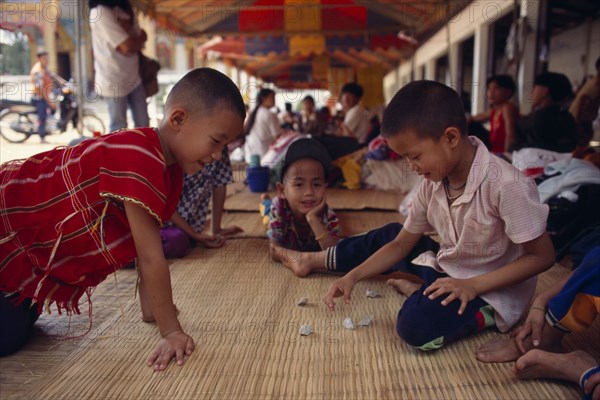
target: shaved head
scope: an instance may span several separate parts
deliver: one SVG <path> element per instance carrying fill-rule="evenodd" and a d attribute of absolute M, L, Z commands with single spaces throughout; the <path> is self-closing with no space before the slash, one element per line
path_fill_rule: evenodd
<path fill-rule="evenodd" d="M 210 68 L 198 68 L 189 72 L 174 85 L 168 96 L 165 104 L 165 108 L 167 113 L 174 108 L 179 107 L 183 108 L 192 115 L 197 115 L 210 113 L 217 108 L 224 108 L 240 115 L 241 119 L 245 119 L 246 111 L 242 97 L 237 87 L 230 78 L 218 71 Z"/>

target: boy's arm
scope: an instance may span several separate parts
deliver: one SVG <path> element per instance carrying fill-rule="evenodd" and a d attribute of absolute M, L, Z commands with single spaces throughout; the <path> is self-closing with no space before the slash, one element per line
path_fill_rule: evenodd
<path fill-rule="evenodd" d="M 392 241 L 381 248 L 361 264 L 333 283 L 330 287 L 324 299 L 325 303 L 332 310 L 336 309 L 333 298 L 343 296 L 346 304 L 350 302 L 352 288 L 358 282 L 363 279 L 380 274 L 386 271 L 403 259 L 410 253 L 422 236 L 422 234 L 409 233 L 406 229 L 402 228 L 397 237 Z"/>
<path fill-rule="evenodd" d="M 321 215 L 328 210 L 326 202 L 326 195 L 324 195 L 320 202 L 307 213 L 306 216 L 307 221 L 311 228 L 315 236 L 315 238 L 319 243 L 321 249 L 326 249 L 337 244 L 337 238 L 332 237 L 327 226 L 321 221 Z"/>
<path fill-rule="evenodd" d="M 542 339 L 542 334 L 545 324 L 545 317 L 549 301 L 554 297 L 559 294 L 566 283 L 572 276 L 572 272 L 556 282 L 549 288 L 535 298 L 530 308 L 524 323 L 517 331 L 515 337 L 516 343 L 520 350 L 524 353 L 528 350 L 526 344 L 529 339 L 535 347 L 539 346 Z"/>
<path fill-rule="evenodd" d="M 127 39 L 119 44 L 116 49 L 120 53 L 126 55 L 137 53 L 138 51 L 142 50 L 147 39 L 147 35 L 144 30 L 140 30 L 139 34 L 135 34 L 131 32 L 128 32 L 129 35 Z"/>
<path fill-rule="evenodd" d="M 467 118 L 468 122 L 474 121 L 477 122 L 483 122 L 489 120 L 491 117 L 491 108 L 481 113 L 474 115 L 471 116 Z"/>
<path fill-rule="evenodd" d="M 437 280 L 424 290 L 424 294 L 432 300 L 444 294 L 448 294 L 441 304 L 446 305 L 457 299 L 462 301 L 458 313 L 462 314 L 466 307 L 467 303 L 483 293 L 501 289 L 524 281 L 550 268 L 555 260 L 554 248 L 548 235 L 546 231 L 540 236 L 533 240 L 523 243 L 525 254 L 514 261 L 500 268 L 488 273 L 467 279 L 443 278 Z"/>
<path fill-rule="evenodd" d="M 230 226 L 223 228 L 221 226 L 222 217 L 226 196 L 227 186 L 221 186 L 213 188 L 212 201 L 212 233 L 216 236 L 221 234 L 226 236 L 231 235 L 238 233 L 243 232 L 243 229 L 235 225 Z"/>
<path fill-rule="evenodd" d="M 504 105 L 502 113 L 504 120 L 506 136 L 505 139 L 505 146 L 506 152 L 511 147 L 515 139 L 516 135 L 516 123 L 518 115 L 517 108 L 512 103 L 508 102 Z"/>
<path fill-rule="evenodd" d="M 179 214 L 176 210 L 172 216 L 171 215 L 170 221 L 175 225 L 185 232 L 188 236 L 192 237 L 196 236 L 198 232 L 195 231 L 180 214 Z"/>
<path fill-rule="evenodd" d="M 553 245 L 547 232 L 545 232 L 540 236 L 533 240 L 523 243 L 525 254 L 514 261 L 494 271 L 470 279 L 473 287 L 478 295 L 488 292 L 504 288 L 524 281 L 532 277 L 549 269 L 555 262 L 555 253 Z"/>
<path fill-rule="evenodd" d="M 184 333 L 176 315 L 176 309 L 173 303 L 169 268 L 163 253 L 158 224 L 144 209 L 133 203 L 126 201 L 124 203 L 125 210 L 132 234 L 138 258 L 138 264 L 141 274 L 140 290 L 141 302 L 149 306 L 152 316 L 157 322 L 162 339 L 148 360 L 148 365 L 160 370 L 164 369 L 175 355 L 178 365 L 183 363 L 184 353 L 190 355 L 194 349 L 193 339 Z"/>
<path fill-rule="evenodd" d="M 226 186 L 213 188 L 212 199 L 212 229 L 213 235 L 219 234 L 221 230 L 221 222 L 225 199 L 226 197 Z"/>

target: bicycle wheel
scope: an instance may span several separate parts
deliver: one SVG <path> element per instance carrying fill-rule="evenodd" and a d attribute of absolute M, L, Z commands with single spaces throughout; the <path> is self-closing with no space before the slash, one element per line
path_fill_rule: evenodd
<path fill-rule="evenodd" d="M 91 137 L 99 135 L 106 133 L 105 127 L 103 122 L 100 118 L 95 115 L 89 114 L 84 114 L 82 120 L 83 120 L 82 127 L 81 136 L 87 136 Z"/>
<path fill-rule="evenodd" d="M 22 143 L 33 134 L 36 133 L 35 123 L 29 118 L 28 114 L 22 114 L 11 111 L 0 113 L 0 134 L 3 138 L 12 143 Z"/>

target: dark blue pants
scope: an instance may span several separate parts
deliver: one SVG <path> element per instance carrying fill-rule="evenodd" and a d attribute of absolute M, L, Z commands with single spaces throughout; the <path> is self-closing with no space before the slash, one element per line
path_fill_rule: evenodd
<path fill-rule="evenodd" d="M 0 357 L 14 353 L 23 347 L 27 342 L 31 336 L 33 324 L 36 322 L 39 316 L 37 306 L 31 307 L 31 301 L 29 298 L 19 305 L 15 305 L 14 300 L 14 296 L 5 297 L 6 293 L 0 292 Z"/>
<path fill-rule="evenodd" d="M 398 314 L 397 323 L 397 332 L 399 336 L 412 346 L 427 350 L 436 348 L 477 332 L 493 323 L 493 311 L 489 305 L 479 297 L 469 302 L 467 307 L 462 316 L 458 314 L 460 301 L 454 301 L 446 306 L 441 305 L 441 301 L 447 296 L 442 296 L 434 300 L 429 300 L 427 296 L 423 296 L 423 291 L 437 279 L 448 276 L 439 273 L 432 268 L 413 265 L 410 261 L 426 251 L 430 250 L 436 252 L 440 249 L 438 243 L 428 237 L 424 236 L 411 251 L 408 256 L 385 273 L 391 273 L 397 271 L 411 273 L 421 278 L 424 282 L 417 292 L 407 298 Z M 402 225 L 398 223 L 392 223 L 360 235 L 346 238 L 339 242 L 335 248 L 329 248 L 327 255 L 327 269 L 340 272 L 347 272 L 359 265 L 380 248 L 394 239 L 402 229 Z"/>
<path fill-rule="evenodd" d="M 48 112 L 49 107 L 47 102 L 42 99 L 37 100 L 32 100 L 33 105 L 37 108 L 38 125 L 38 133 L 40 137 L 44 138 L 46 134 L 46 124 Z"/>

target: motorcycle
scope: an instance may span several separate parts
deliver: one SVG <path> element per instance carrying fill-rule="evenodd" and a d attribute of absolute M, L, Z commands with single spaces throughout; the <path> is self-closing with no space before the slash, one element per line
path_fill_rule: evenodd
<path fill-rule="evenodd" d="M 21 143 L 38 132 L 38 120 L 36 107 L 30 103 L 11 100 L 0 100 L 0 136 L 12 143 Z M 71 79 L 65 84 L 55 89 L 52 94 L 55 100 L 59 105 L 55 113 L 48 116 L 45 127 L 46 135 L 52 135 L 61 134 L 67 131 L 71 122 L 71 129 L 76 129 L 78 122 L 78 104 L 75 96 L 73 80 Z M 81 136 L 88 137 L 98 136 L 106 133 L 105 125 L 92 109 L 84 106 L 82 112 L 82 130 L 78 132 Z"/>

